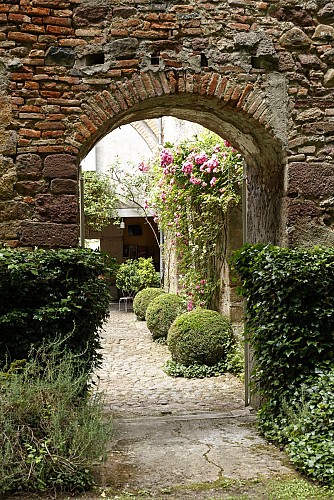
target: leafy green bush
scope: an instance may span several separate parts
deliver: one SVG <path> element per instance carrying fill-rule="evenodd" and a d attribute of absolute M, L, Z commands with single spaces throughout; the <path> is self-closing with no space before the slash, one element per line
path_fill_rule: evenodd
<path fill-rule="evenodd" d="M 34 491 L 57 490 L 76 491 L 86 489 L 92 485 L 94 467 L 106 456 L 106 443 L 110 439 L 111 423 L 103 414 L 102 396 L 97 394 L 81 397 L 87 384 L 87 375 L 86 366 L 79 357 L 61 349 L 61 345 L 57 344 L 42 349 L 30 356 L 30 360 L 19 371 L 14 369 L 0 383 L 0 492 L 5 493 L 24 491 Z"/>
<path fill-rule="evenodd" d="M 101 356 L 98 352 L 100 345 L 99 330 L 108 314 L 110 298 L 109 287 L 100 276 L 110 273 L 110 259 L 108 266 L 104 255 L 98 252 L 80 249 L 17 251 L 1 249 L 0 257 L 0 370 L 12 361 L 27 358 L 32 345 L 37 346 L 57 338 L 72 351 L 81 355 L 87 364 L 87 368 L 91 369 L 98 364 Z"/>
<path fill-rule="evenodd" d="M 134 299 L 133 304 L 133 310 L 136 315 L 137 319 L 141 321 L 145 320 L 146 316 L 147 307 L 149 306 L 150 302 L 160 295 L 165 294 L 165 291 L 160 288 L 156 288 L 148 287 L 138 292 Z"/>
<path fill-rule="evenodd" d="M 195 309 L 195 310 L 182 314 L 176 318 L 169 330 L 167 338 L 167 343 L 172 355 L 172 359 L 178 363 L 188 366 L 198 364 L 212 366 L 225 359 L 234 342 L 232 330 L 229 319 L 215 311 L 202 309 Z"/>
<path fill-rule="evenodd" d="M 171 325 L 176 318 L 178 316 L 182 313 L 186 312 L 187 307 L 185 299 L 175 294 L 167 293 L 154 298 L 149 304 L 146 311 L 146 318 L 147 326 L 151 333 L 154 340 L 161 338 L 167 338 L 168 331 Z"/>
<path fill-rule="evenodd" d="M 307 383 L 303 384 L 293 399 L 283 406 L 283 414 L 286 415 L 287 424 L 283 431 L 288 442 L 287 450 L 293 463 L 302 471 L 313 479 L 334 485 L 334 366 L 330 371 L 322 373 Z"/>
<path fill-rule="evenodd" d="M 264 401 L 258 415 L 260 428 L 267 438 L 286 445 L 292 460 L 298 467 L 314 479 L 325 482 L 333 482 L 334 448 L 333 444 L 334 428 L 333 364 L 334 354 L 333 332 L 334 328 L 334 248 L 291 249 L 260 245 L 245 245 L 233 256 L 233 264 L 242 281 L 241 291 L 247 300 L 247 335 L 252 345 L 256 360 L 254 373 L 257 389 Z"/>
<path fill-rule="evenodd" d="M 159 275 L 155 270 L 152 257 L 145 259 L 141 257 L 137 260 L 128 259 L 125 263 L 121 264 L 116 274 L 116 287 L 127 294 L 134 295 L 142 289 L 150 287 L 160 287 L 160 279 Z"/>
<path fill-rule="evenodd" d="M 109 225 L 112 221 L 118 217 L 116 208 L 118 201 L 115 188 L 112 184 L 108 176 L 94 171 L 83 172 L 84 184 L 84 202 L 85 222 L 96 231 L 100 231 Z"/>
<path fill-rule="evenodd" d="M 233 373 L 237 375 L 240 375 L 243 368 L 243 359 L 239 356 L 235 356 L 235 353 L 228 353 L 226 359 L 211 366 L 195 363 L 188 366 L 178 363 L 172 360 L 166 361 L 165 372 L 169 375 L 175 377 L 181 377 L 190 379 L 193 378 L 201 378 L 216 377 L 225 374 L 226 372 Z"/>

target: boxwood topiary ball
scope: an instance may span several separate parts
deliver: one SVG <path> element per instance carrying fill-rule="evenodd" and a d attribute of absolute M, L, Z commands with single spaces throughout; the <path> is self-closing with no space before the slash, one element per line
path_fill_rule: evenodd
<path fill-rule="evenodd" d="M 203 309 L 196 309 L 192 311 L 182 314 L 176 318 L 169 330 L 167 338 L 167 343 L 172 355 L 173 360 L 186 366 L 197 364 L 204 364 L 209 366 L 213 366 L 218 362 L 224 360 L 233 342 L 233 333 L 229 319 L 221 314 L 215 311 Z"/>
<path fill-rule="evenodd" d="M 158 296 L 166 292 L 160 288 L 156 288 L 148 287 L 138 292 L 135 297 L 133 303 L 133 310 L 136 315 L 137 319 L 141 321 L 145 320 L 147 308 L 150 302 Z"/>
<path fill-rule="evenodd" d="M 176 294 L 166 293 L 155 298 L 149 303 L 146 313 L 146 319 L 148 328 L 152 334 L 153 339 L 166 338 L 169 328 L 177 316 L 186 311 L 186 307 L 185 300 Z"/>

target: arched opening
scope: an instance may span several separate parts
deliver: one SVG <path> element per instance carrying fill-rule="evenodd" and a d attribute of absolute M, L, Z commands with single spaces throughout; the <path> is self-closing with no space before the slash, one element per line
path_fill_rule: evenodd
<path fill-rule="evenodd" d="M 244 186 L 242 228 L 243 240 L 253 243 L 260 242 L 281 245 L 285 242 L 284 184 L 286 160 L 285 155 L 285 87 L 281 86 L 281 102 L 270 99 L 270 91 L 266 94 L 249 84 L 228 81 L 215 74 L 204 75 L 198 79 L 193 75 L 185 75 L 183 80 L 174 74 L 168 75 L 150 76 L 149 83 L 147 74 L 143 74 L 133 82 L 127 81 L 111 92 L 104 90 L 82 106 L 84 113 L 81 118 L 81 122 L 74 125 L 76 145 L 80 143 L 79 159 L 81 161 L 98 141 L 118 127 L 135 122 L 168 116 L 197 123 L 212 131 L 229 142 L 244 157 Z M 226 298 L 225 308 L 229 308 L 233 301 L 230 287 Z M 224 278 L 228 283 L 230 278 L 227 269 Z M 282 82 L 276 82 L 278 88 Z M 230 250 L 234 250 L 232 244 Z"/>
<path fill-rule="evenodd" d="M 80 162 L 95 144 L 108 133 L 122 125 L 141 120 L 169 115 L 181 119 L 198 123 L 226 139 L 242 154 L 246 164 L 247 192 L 247 241 L 252 242 L 269 242 L 281 245 L 284 241 L 284 213 L 282 202 L 284 191 L 285 165 L 285 147 L 280 132 L 271 127 L 266 120 L 270 119 L 270 107 L 263 97 L 251 99 L 251 103 L 247 112 L 237 105 L 240 100 L 229 106 L 224 100 L 200 95 L 183 93 L 185 94 L 167 95 L 146 99 L 131 106 L 127 109 L 108 115 L 108 101 L 105 95 L 106 107 L 104 111 L 105 118 L 99 117 L 98 121 L 86 138 L 82 138 L 83 142 L 80 149 L 79 157 Z"/>

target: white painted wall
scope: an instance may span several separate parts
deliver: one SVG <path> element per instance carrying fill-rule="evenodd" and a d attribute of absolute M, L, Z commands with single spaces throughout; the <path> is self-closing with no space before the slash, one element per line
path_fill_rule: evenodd
<path fill-rule="evenodd" d="M 137 165 L 143 160 L 150 158 L 154 153 L 149 147 L 141 135 L 129 124 L 121 127 L 115 130 L 103 138 L 91 151 L 81 163 L 83 171 L 90 170 L 95 170 L 102 173 L 107 172 L 109 166 L 118 160 L 125 166 L 129 164 Z M 162 122 L 163 142 L 169 142 L 176 143 L 192 136 L 204 130 L 204 128 L 198 124 L 168 116 L 162 118 Z M 158 129 L 158 119 L 155 120 Z M 158 148 L 158 141 L 156 145 Z"/>

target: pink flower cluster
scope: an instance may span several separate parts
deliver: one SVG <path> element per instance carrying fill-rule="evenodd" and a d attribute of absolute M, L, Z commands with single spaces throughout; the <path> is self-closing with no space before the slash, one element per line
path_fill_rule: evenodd
<path fill-rule="evenodd" d="M 174 159 L 173 160 L 173 156 L 169 150 L 164 148 L 160 153 L 160 160 L 161 166 L 164 166 L 172 164 Z"/>
<path fill-rule="evenodd" d="M 204 150 L 194 156 L 194 160 L 197 165 L 201 165 L 207 161 L 208 159 L 207 155 Z"/>
<path fill-rule="evenodd" d="M 191 174 L 193 170 L 193 165 L 189 160 L 184 163 L 183 164 L 181 170 L 186 174 Z"/>
<path fill-rule="evenodd" d="M 139 163 L 138 168 L 141 172 L 145 173 L 149 171 L 149 167 L 150 166 L 146 165 L 143 161 Z"/>
<path fill-rule="evenodd" d="M 193 184 L 194 185 L 198 185 L 202 184 L 202 183 L 201 179 L 197 178 L 196 177 L 192 175 L 189 180 L 189 182 Z"/>

